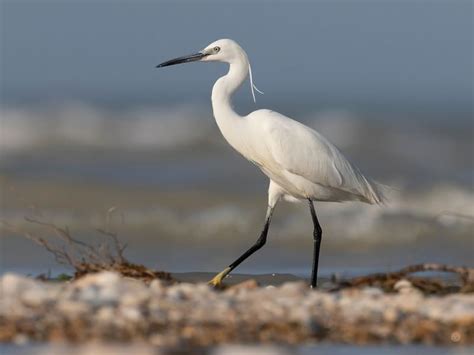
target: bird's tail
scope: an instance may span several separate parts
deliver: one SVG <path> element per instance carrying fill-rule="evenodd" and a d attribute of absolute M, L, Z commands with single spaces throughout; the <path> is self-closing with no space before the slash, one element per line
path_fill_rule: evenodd
<path fill-rule="evenodd" d="M 368 192 L 366 197 L 369 203 L 373 204 L 384 205 L 389 201 L 389 195 L 393 189 L 389 186 L 382 184 L 372 180 L 365 179 Z"/>

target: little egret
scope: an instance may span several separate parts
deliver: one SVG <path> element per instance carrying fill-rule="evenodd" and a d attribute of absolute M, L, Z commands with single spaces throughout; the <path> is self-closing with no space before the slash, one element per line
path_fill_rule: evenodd
<path fill-rule="evenodd" d="M 212 105 L 214 117 L 223 136 L 231 146 L 247 159 L 261 169 L 263 173 L 269 177 L 268 202 L 264 227 L 255 244 L 209 282 L 217 287 L 227 275 L 252 254 L 265 245 L 274 207 L 281 198 L 290 202 L 304 201 L 308 202 L 314 228 L 313 235 L 313 262 L 311 278 L 311 287 L 316 287 L 320 246 L 322 238 L 322 230 L 312 201 L 331 201 L 338 202 L 354 200 L 372 204 L 380 204 L 385 200 L 383 186 L 367 178 L 343 156 L 337 148 L 316 131 L 292 119 L 273 111 L 264 109 L 255 111 L 243 117 L 237 114 L 232 107 L 231 98 L 250 73 L 250 83 L 252 94 L 255 100 L 251 69 L 246 52 L 234 41 L 229 39 L 222 39 L 212 43 L 197 53 L 173 59 L 159 64 L 157 68 L 198 61 L 205 62 L 217 61 L 230 64 L 228 73 L 217 80 L 212 89 Z"/>

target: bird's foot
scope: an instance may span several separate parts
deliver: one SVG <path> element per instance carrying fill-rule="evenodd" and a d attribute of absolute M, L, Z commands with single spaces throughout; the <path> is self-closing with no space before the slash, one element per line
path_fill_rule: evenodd
<path fill-rule="evenodd" d="M 228 267 L 216 275 L 213 279 L 208 282 L 208 284 L 214 287 L 220 287 L 222 284 L 222 280 L 230 273 L 231 269 L 232 268 Z"/>

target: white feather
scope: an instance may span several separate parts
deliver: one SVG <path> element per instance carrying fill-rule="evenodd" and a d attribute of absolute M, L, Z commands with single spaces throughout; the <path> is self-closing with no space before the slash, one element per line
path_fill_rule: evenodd
<path fill-rule="evenodd" d="M 224 39 L 212 43 L 197 56 L 201 61 L 217 61 L 229 63 L 229 72 L 217 80 L 212 89 L 212 104 L 215 120 L 221 132 L 230 145 L 250 161 L 257 165 L 270 179 L 268 194 L 268 206 L 265 221 L 265 226 L 256 244 L 211 280 L 210 284 L 219 285 L 223 278 L 251 254 L 263 246 L 265 242 L 274 207 L 281 198 L 290 201 L 310 200 L 310 208 L 314 226 L 314 245 L 311 287 L 316 287 L 320 244 L 322 231 L 317 218 L 312 201 L 342 201 L 355 200 L 371 203 L 382 203 L 385 198 L 382 186 L 368 179 L 344 157 L 338 149 L 316 131 L 290 118 L 269 110 L 257 110 L 244 117 L 237 114 L 233 109 L 231 99 L 233 94 L 249 75 L 252 95 L 255 103 L 255 90 L 260 92 L 253 83 L 252 70 L 246 53 L 235 41 Z M 160 67 L 195 60 L 195 56 L 174 59 L 158 65 Z"/>
<path fill-rule="evenodd" d="M 265 93 L 261 91 L 254 85 L 253 80 L 252 71 L 250 63 L 249 63 L 248 67 L 250 83 L 251 91 L 254 103 L 256 103 L 256 99 L 255 95 L 254 90 L 263 95 Z"/>
<path fill-rule="evenodd" d="M 364 176 L 356 167 L 352 165 L 334 145 L 316 131 L 290 118 L 270 110 L 257 110 L 244 117 L 239 116 L 232 108 L 230 98 L 249 74 L 253 97 L 253 79 L 247 56 L 238 44 L 231 40 L 219 40 L 209 46 L 221 46 L 220 57 L 216 56 L 213 60 L 221 60 L 230 64 L 229 73 L 218 80 L 213 87 L 212 100 L 215 119 L 224 137 L 238 152 L 255 164 L 270 178 L 273 187 L 269 189 L 269 204 L 276 203 L 281 196 L 293 200 L 309 199 L 323 201 L 345 201 L 354 200 L 379 204 L 385 200 L 384 188 Z"/>

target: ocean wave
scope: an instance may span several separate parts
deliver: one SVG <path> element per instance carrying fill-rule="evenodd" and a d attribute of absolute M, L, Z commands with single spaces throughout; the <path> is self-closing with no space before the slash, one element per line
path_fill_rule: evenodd
<path fill-rule="evenodd" d="M 210 107 L 197 105 L 155 106 L 133 106 L 123 109 L 110 108 L 77 101 L 72 101 L 53 105 L 8 106 L 0 107 L 1 127 L 1 136 L 0 147 L 3 152 L 59 145 L 72 147 L 91 146 L 115 149 L 140 149 L 144 148 L 167 149 L 190 147 L 199 144 L 214 144 L 222 141 L 216 139 L 217 131 Z M 338 108 L 314 111 L 303 115 L 298 119 L 319 131 L 341 148 L 380 148 L 391 151 L 407 159 L 416 158 L 429 164 L 436 158 L 444 160 L 455 157 L 465 158 L 466 152 L 472 151 L 472 139 L 466 127 L 442 129 L 435 124 L 409 124 L 410 120 L 405 118 L 395 118 L 385 121 L 380 118 L 369 119 L 364 115 Z M 428 155 L 429 150 L 438 154 Z"/>
<path fill-rule="evenodd" d="M 107 179 L 109 183 L 150 184 L 165 186 L 182 186 L 211 185 L 228 190 L 229 174 L 239 173 L 245 182 L 241 184 L 260 184 L 250 172 L 236 165 L 230 157 L 229 150 L 223 149 L 225 142 L 218 131 L 210 109 L 196 105 L 160 106 L 136 106 L 120 109 L 93 105 L 81 102 L 67 102 L 60 105 L 40 106 L 16 106 L 0 107 L 0 173 L 12 178 L 22 177 L 28 179 L 48 178 L 52 176 L 59 181 L 87 179 L 91 184 Z M 461 185 L 471 190 L 474 175 L 472 130 L 453 124 L 441 126 L 437 123 L 409 123 L 405 120 L 371 118 L 343 109 L 326 109 L 302 115 L 301 121 L 316 129 L 341 148 L 345 155 L 367 174 L 388 185 L 403 186 L 411 190 L 435 188 L 439 190 L 426 196 L 443 196 L 439 201 L 463 201 L 465 194 L 450 190 L 452 186 Z M 420 202 L 413 198 L 403 209 L 416 208 Z M 442 207 L 433 202 L 424 204 L 426 209 Z M 296 223 L 289 217 L 282 227 Z M 353 229 L 362 229 L 366 224 L 359 226 L 356 218 Z M 371 224 L 369 216 L 379 212 L 367 212 L 366 222 Z M 448 193 L 444 192 L 441 182 L 446 182 Z M 453 218 L 448 216 L 442 220 L 448 221 Z M 208 171 L 211 165 L 216 170 Z"/>
<path fill-rule="evenodd" d="M 125 110 L 107 109 L 87 104 L 75 102 L 55 106 L 33 107 L 4 107 L 0 109 L 2 137 L 0 147 L 4 153 L 11 151 L 30 149 L 36 147 L 45 147 L 57 145 L 67 145 L 71 147 L 91 146 L 115 149 L 138 149 L 151 147 L 159 149 L 179 148 L 207 142 L 212 138 L 213 123 L 210 113 L 198 106 L 162 107 L 158 106 L 136 107 Z"/>
<path fill-rule="evenodd" d="M 339 204 L 335 203 L 316 203 L 318 213 L 327 242 L 349 247 L 355 245 L 398 245 L 412 242 L 421 238 L 431 238 L 434 244 L 441 239 L 456 241 L 463 241 L 472 245 L 472 238 L 474 231 L 474 193 L 470 190 L 454 186 L 443 185 L 415 193 L 397 194 L 387 206 L 372 206 L 356 203 Z M 151 232 L 165 239 L 181 238 L 188 235 L 190 244 L 244 236 L 250 240 L 255 239 L 263 223 L 264 207 L 255 205 L 250 207 L 242 201 L 237 200 L 206 207 L 202 206 L 198 210 L 173 207 L 169 205 L 161 204 L 139 209 L 122 209 L 120 213 L 124 218 L 123 224 L 118 217 L 114 221 L 114 226 L 128 234 L 146 234 Z M 306 244 L 312 228 L 310 217 L 305 204 L 295 206 L 278 206 L 271 227 L 271 238 L 283 243 Z M 69 212 L 65 210 L 49 210 L 41 210 L 42 215 L 59 225 L 81 230 L 92 229 L 103 225 L 104 215 L 97 212 Z M 23 219 L 27 210 L 2 210 L 2 219 L 14 225 L 34 227 Z"/>

